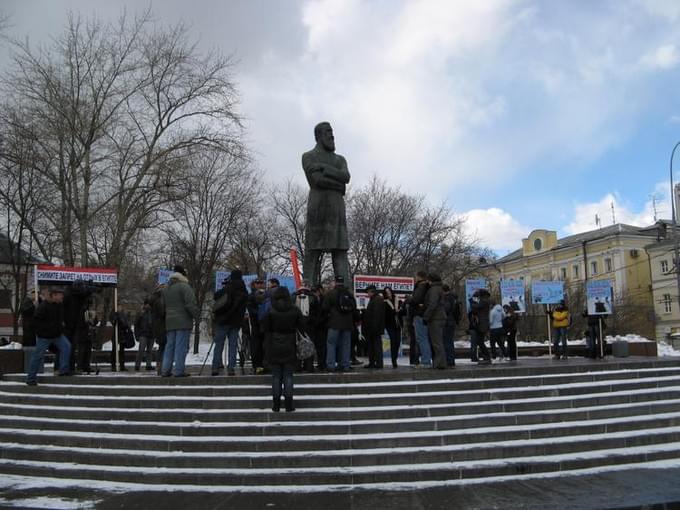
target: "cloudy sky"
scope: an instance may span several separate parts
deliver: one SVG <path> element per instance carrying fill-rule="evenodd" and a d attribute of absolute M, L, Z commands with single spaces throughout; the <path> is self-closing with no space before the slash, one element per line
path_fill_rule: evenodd
<path fill-rule="evenodd" d="M 501 255 L 521 246 L 521 238 L 537 227 L 557 230 L 560 236 L 595 228 L 596 213 L 605 225 L 615 221 L 642 225 L 653 222 L 655 203 L 658 217 L 670 218 L 668 174 L 671 149 L 680 138 L 680 2 L 676 0 L 613 0 L 609 1 L 473 0 L 159 0 L 151 4 L 158 23 L 188 22 L 201 48 L 218 48 L 239 60 L 235 71 L 241 97 L 241 113 L 247 118 L 247 135 L 262 168 L 272 181 L 303 180 L 299 154 L 313 145 L 313 124 L 324 119 L 333 123 L 338 152 L 346 156 L 356 186 L 377 175 L 407 191 L 425 194 L 433 204 L 444 200 L 458 213 L 467 216 L 469 229 Z M 38 43 L 61 30 L 69 10 L 108 19 L 144 8 L 142 1 L 104 0 L 4 0 L 0 6 L 11 18 L 10 33 Z"/>

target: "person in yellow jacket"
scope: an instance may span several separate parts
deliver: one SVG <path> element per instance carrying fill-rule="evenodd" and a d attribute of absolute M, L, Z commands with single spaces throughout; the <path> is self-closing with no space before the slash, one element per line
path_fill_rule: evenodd
<path fill-rule="evenodd" d="M 568 356 L 567 339 L 567 331 L 570 321 L 569 312 L 563 300 L 551 311 L 547 311 L 551 319 L 553 331 L 553 337 L 554 359 L 560 359 L 560 357 L 566 360 Z M 560 339 L 562 344 L 561 355 L 559 350 Z"/>

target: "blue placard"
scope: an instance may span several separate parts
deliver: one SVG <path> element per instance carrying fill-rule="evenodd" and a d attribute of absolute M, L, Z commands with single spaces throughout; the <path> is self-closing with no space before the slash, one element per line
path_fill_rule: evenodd
<path fill-rule="evenodd" d="M 280 286 L 288 288 L 291 294 L 296 292 L 297 288 L 295 284 L 295 280 L 293 276 L 282 275 L 273 273 L 267 273 L 266 278 L 268 287 L 268 281 L 273 278 L 278 279 Z"/>
<path fill-rule="evenodd" d="M 613 309 L 612 302 L 612 282 L 609 280 L 589 280 L 586 284 L 586 294 L 588 314 L 591 315 L 610 315 Z"/>
<path fill-rule="evenodd" d="M 532 304 L 557 304 L 564 300 L 564 281 L 532 281 Z"/>
<path fill-rule="evenodd" d="M 160 285 L 167 285 L 169 281 L 170 275 L 173 274 L 173 271 L 169 269 L 165 269 L 161 268 L 160 270 L 159 268 L 157 282 Z"/>
<path fill-rule="evenodd" d="M 486 279 L 471 279 L 465 281 L 466 302 L 466 306 L 469 306 L 469 302 L 474 292 L 479 289 L 487 289 L 487 283 Z"/>
<path fill-rule="evenodd" d="M 516 313 L 525 313 L 526 311 L 524 280 L 504 279 L 500 282 L 501 300 L 503 306 L 508 306 L 513 309 Z"/>
<path fill-rule="evenodd" d="M 229 279 L 232 271 L 216 271 L 215 274 L 215 293 L 222 288 L 222 283 L 225 279 Z M 250 274 L 248 275 L 243 275 L 242 278 L 245 284 L 248 291 L 250 291 L 250 283 L 257 278 L 257 274 Z"/>

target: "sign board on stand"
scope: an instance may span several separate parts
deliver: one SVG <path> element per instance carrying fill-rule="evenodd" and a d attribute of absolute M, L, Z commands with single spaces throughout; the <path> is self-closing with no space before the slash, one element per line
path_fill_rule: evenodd
<path fill-rule="evenodd" d="M 470 279 L 465 281 L 466 305 L 466 307 L 469 307 L 470 300 L 476 290 L 483 289 L 488 289 L 488 284 L 486 279 Z"/>
<path fill-rule="evenodd" d="M 612 284 L 611 280 L 589 280 L 586 284 L 586 289 L 587 309 L 589 315 L 608 315 L 612 314 Z"/>
<path fill-rule="evenodd" d="M 501 298 L 502 306 L 508 305 L 516 313 L 526 313 L 525 290 L 523 280 L 505 279 L 500 281 Z"/>
<path fill-rule="evenodd" d="M 553 304 L 557 304 L 564 300 L 564 281 L 544 281 L 538 280 L 532 282 L 531 286 L 532 294 L 532 304 L 543 304 L 548 305 Z"/>
<path fill-rule="evenodd" d="M 408 295 L 413 294 L 415 283 L 413 277 L 384 276 L 370 275 L 355 275 L 354 280 L 354 292 L 357 303 L 357 307 L 361 309 L 365 308 L 368 302 L 368 296 L 365 289 L 370 285 L 374 285 L 376 289 L 380 291 L 387 287 L 391 288 L 395 297 L 398 301 L 405 299 Z M 395 307 L 399 304 L 395 302 Z"/>

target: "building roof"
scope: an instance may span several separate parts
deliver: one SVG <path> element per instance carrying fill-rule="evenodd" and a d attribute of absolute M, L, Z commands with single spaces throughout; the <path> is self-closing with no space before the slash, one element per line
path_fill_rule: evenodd
<path fill-rule="evenodd" d="M 613 236 L 624 235 L 629 235 L 644 236 L 652 238 L 658 238 L 661 226 L 666 221 L 660 221 L 653 225 L 646 227 L 638 227 L 620 223 L 597 229 L 564 237 L 557 240 L 557 246 L 539 253 L 546 253 L 574 246 L 579 246 L 584 242 L 593 241 Z M 524 256 L 522 247 L 495 261 L 496 264 L 501 263 L 505 263 L 520 259 Z"/>
<path fill-rule="evenodd" d="M 36 264 L 43 263 L 44 260 L 33 256 L 24 250 L 20 248 L 17 254 L 17 249 L 6 235 L 0 232 L 0 264 L 4 264 L 9 265 L 14 263 L 27 264 Z"/>

